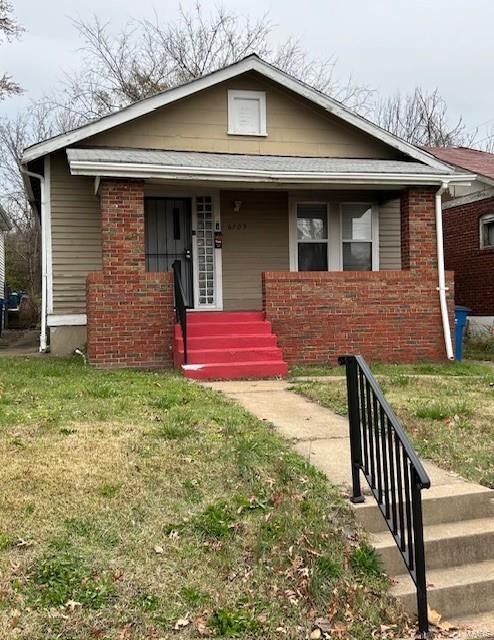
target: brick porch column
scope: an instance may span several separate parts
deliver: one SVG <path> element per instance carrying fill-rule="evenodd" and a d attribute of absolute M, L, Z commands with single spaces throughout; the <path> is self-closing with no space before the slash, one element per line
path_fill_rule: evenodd
<path fill-rule="evenodd" d="M 147 273 L 145 269 L 144 191 L 142 182 L 104 180 L 101 184 L 100 189 L 102 236 L 102 272 L 90 273 L 87 279 L 87 346 L 89 363 L 99 367 L 159 367 L 171 365 L 171 350 L 174 321 L 173 308 L 173 286 L 171 273 Z"/>
<path fill-rule="evenodd" d="M 401 210 L 401 247 L 402 269 L 407 270 L 437 270 L 437 256 L 435 210 L 435 193 L 439 187 L 413 187 L 401 192 L 400 198 Z"/>
<path fill-rule="evenodd" d="M 142 182 L 104 181 L 100 187 L 101 218 L 102 232 L 102 256 L 103 272 L 108 275 L 117 274 L 123 271 L 139 272 L 144 273 L 145 269 L 144 209 L 144 191 Z"/>

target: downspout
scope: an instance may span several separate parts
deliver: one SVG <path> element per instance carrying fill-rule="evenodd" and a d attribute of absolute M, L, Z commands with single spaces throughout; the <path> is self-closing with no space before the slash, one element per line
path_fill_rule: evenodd
<path fill-rule="evenodd" d="M 41 200 L 41 209 L 40 213 L 41 219 L 41 237 L 42 243 L 41 252 L 42 274 L 42 290 L 41 313 L 41 326 L 39 351 L 44 353 L 47 349 L 47 263 L 46 236 L 46 196 L 45 179 L 43 175 L 27 170 L 21 166 L 20 169 L 23 174 L 27 176 L 40 180 Z"/>
<path fill-rule="evenodd" d="M 454 360 L 455 358 L 452 345 L 451 332 L 446 296 L 447 288 L 445 278 L 444 253 L 443 230 L 442 207 L 442 194 L 449 188 L 448 181 L 443 181 L 435 196 L 436 232 L 438 272 L 438 287 L 442 322 L 446 352 L 448 360 Z"/>

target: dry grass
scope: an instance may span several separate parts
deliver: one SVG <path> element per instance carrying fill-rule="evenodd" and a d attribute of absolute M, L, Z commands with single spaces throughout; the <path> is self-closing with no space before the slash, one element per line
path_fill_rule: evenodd
<path fill-rule="evenodd" d="M 410 375 L 410 368 L 397 366 L 377 369 L 379 381 L 388 400 L 413 440 L 419 454 L 434 461 L 443 468 L 455 471 L 464 477 L 494 488 L 494 370 L 478 365 L 462 364 L 463 374 L 451 375 L 450 365 L 443 365 L 447 375 L 441 376 L 438 369 L 433 375 L 425 377 Z M 342 414 L 346 414 L 346 390 L 344 380 L 334 380 L 330 382 L 297 383 L 295 390 Z"/>
<path fill-rule="evenodd" d="M 86 369 L 77 361 L 1 359 L 0 364 L 0 637 L 31 640 L 126 639 L 198 637 L 305 638 L 318 616 L 328 619 L 342 638 L 368 638 L 380 625 L 401 620 L 373 557 L 355 530 L 353 521 L 339 494 L 321 475 L 292 453 L 268 426 L 213 392 L 189 384 L 173 375 L 122 371 L 109 373 Z"/>

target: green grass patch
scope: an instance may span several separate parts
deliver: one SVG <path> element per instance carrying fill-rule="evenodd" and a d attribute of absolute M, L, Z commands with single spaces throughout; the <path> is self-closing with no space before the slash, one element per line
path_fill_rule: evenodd
<path fill-rule="evenodd" d="M 482 338 L 466 338 L 464 344 L 464 357 L 468 359 L 484 361 L 494 361 L 494 337 L 487 335 Z"/>
<path fill-rule="evenodd" d="M 367 577 L 378 577 L 382 575 L 383 571 L 382 565 L 375 549 L 367 544 L 364 544 L 356 548 L 351 555 L 351 564 L 355 571 Z"/>
<path fill-rule="evenodd" d="M 14 621 L 17 635 L 27 640 L 66 638 L 71 640 L 200 637 L 247 638 L 308 637 L 314 617 L 327 617 L 331 610 L 340 638 L 369 638 L 383 624 L 397 624 L 397 635 L 405 619 L 387 592 L 387 583 L 369 580 L 352 566 L 353 549 L 365 543 L 339 491 L 328 483 L 326 478 L 289 449 L 271 427 L 214 392 L 167 373 L 91 370 L 76 359 L 0 359 L 0 481 L 4 489 L 0 496 L 0 573 L 2 577 L 2 606 L 0 610 L 0 637 L 10 637 Z"/>
<path fill-rule="evenodd" d="M 487 375 L 491 370 L 489 366 L 473 362 L 463 361 L 442 364 L 432 363 L 423 363 L 411 365 L 404 365 L 384 364 L 376 363 L 371 366 L 371 369 L 375 375 L 392 376 L 398 376 L 403 379 L 406 376 L 423 375 L 456 377 L 483 376 Z M 345 375 L 345 370 L 343 366 L 329 365 L 292 365 L 289 370 L 290 378 L 305 377 L 320 377 L 325 376 L 336 377 Z"/>
<path fill-rule="evenodd" d="M 431 459 L 443 468 L 457 472 L 466 478 L 494 488 L 494 370 L 489 366 L 458 362 L 456 365 L 420 365 L 412 369 L 422 371 L 420 376 L 411 375 L 411 366 L 385 365 L 373 367 L 385 395 L 422 457 Z M 347 415 L 346 380 L 332 380 L 327 382 L 297 382 L 293 384 L 293 390 L 342 415 Z"/>
<path fill-rule="evenodd" d="M 110 577 L 101 575 L 90 569 L 85 561 L 78 555 L 66 553 L 41 558 L 37 561 L 28 577 L 27 583 L 21 590 L 26 596 L 27 601 L 33 605 L 44 608 L 48 608 L 66 605 L 71 602 L 76 602 L 91 609 L 98 609 L 106 604 L 115 591 Z"/>

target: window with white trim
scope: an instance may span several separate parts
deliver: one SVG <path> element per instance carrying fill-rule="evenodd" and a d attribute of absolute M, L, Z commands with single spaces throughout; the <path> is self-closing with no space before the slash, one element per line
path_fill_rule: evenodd
<path fill-rule="evenodd" d="M 490 214 L 486 214 L 480 218 L 480 244 L 481 248 L 489 248 L 494 247 L 494 213 Z"/>
<path fill-rule="evenodd" d="M 298 262 L 298 271 L 328 271 L 328 207 L 326 203 L 311 203 L 303 204 L 299 203 L 297 206 L 297 240 Z"/>
<path fill-rule="evenodd" d="M 373 268 L 373 223 L 372 206 L 369 204 L 360 204 L 346 203 L 341 205 L 342 256 L 342 267 L 343 271 L 371 271 Z"/>
<path fill-rule="evenodd" d="M 237 90 L 228 90 L 228 134 L 233 135 L 243 135 L 266 136 L 266 96 L 265 92 L 259 91 Z"/>

